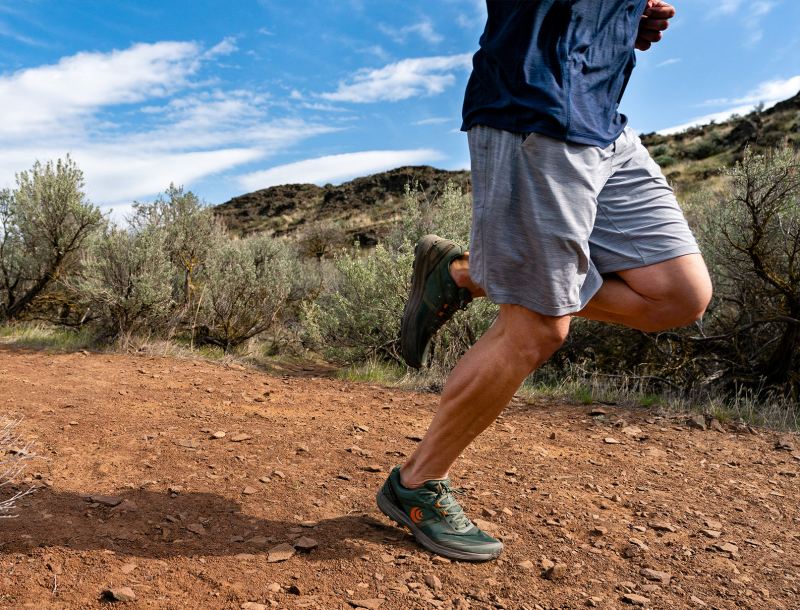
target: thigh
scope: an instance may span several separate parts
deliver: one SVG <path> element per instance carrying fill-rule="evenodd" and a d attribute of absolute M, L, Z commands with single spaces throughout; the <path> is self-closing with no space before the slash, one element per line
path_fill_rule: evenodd
<path fill-rule="evenodd" d="M 589 239 L 594 223 L 598 195 L 610 172 L 610 151 L 596 147 L 572 144 L 537 134 L 526 136 L 479 126 L 469 131 L 473 184 L 473 214 L 470 250 L 470 274 L 494 302 L 501 304 L 515 304 L 547 316 L 561 316 L 581 310 L 603 281 L 590 260 Z"/>
<path fill-rule="evenodd" d="M 690 254 L 680 256 L 658 263 L 642 267 L 618 271 L 617 275 L 633 290 L 640 295 L 651 301 L 669 301 L 673 300 L 684 303 L 697 301 L 705 306 L 710 298 L 711 294 L 711 281 L 704 260 L 700 254 Z"/>
<path fill-rule="evenodd" d="M 672 189 L 661 171 L 635 133 L 627 128 L 616 142 L 611 175 L 598 196 L 597 217 L 590 241 L 592 259 L 601 273 L 616 272 L 653 265 L 700 251 Z"/>

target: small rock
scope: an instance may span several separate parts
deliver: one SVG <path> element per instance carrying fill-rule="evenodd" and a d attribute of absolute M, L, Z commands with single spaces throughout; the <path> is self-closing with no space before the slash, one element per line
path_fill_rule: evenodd
<path fill-rule="evenodd" d="M 273 472 L 273 476 L 274 476 L 281 479 L 285 479 L 286 477 L 285 473 L 279 470 L 274 470 Z"/>
<path fill-rule="evenodd" d="M 542 558 L 541 562 L 540 563 L 541 568 L 543 571 L 547 571 L 555 566 L 555 562 L 552 561 L 546 558 Z"/>
<path fill-rule="evenodd" d="M 607 410 L 601 407 L 594 407 L 596 408 L 592 408 L 589 412 L 589 416 L 593 417 L 597 417 L 604 416 L 608 414 Z"/>
<path fill-rule="evenodd" d="M 304 536 L 296 540 L 293 544 L 294 548 L 299 550 L 306 551 L 310 551 L 318 546 L 318 542 L 314 539 L 309 537 Z"/>
<path fill-rule="evenodd" d="M 739 550 L 737 546 L 731 543 L 715 543 L 712 548 L 722 553 L 726 553 L 733 557 L 738 556 Z"/>
<path fill-rule="evenodd" d="M 704 535 L 709 538 L 716 539 L 720 538 L 722 534 L 720 531 L 716 530 L 706 529 L 704 529 L 700 531 Z"/>
<path fill-rule="evenodd" d="M 497 512 L 491 509 L 487 508 L 483 508 L 481 512 L 483 516 L 487 517 L 488 518 L 494 518 L 497 516 Z"/>
<path fill-rule="evenodd" d="M 591 535 L 596 536 L 603 536 L 607 535 L 608 531 L 607 528 L 601 526 L 597 526 L 599 527 L 595 527 L 591 532 Z"/>
<path fill-rule="evenodd" d="M 267 606 L 266 605 L 254 602 L 246 602 L 241 605 L 241 610 L 266 610 Z"/>
<path fill-rule="evenodd" d="M 251 435 L 244 433 L 240 433 L 235 435 L 230 438 L 230 441 L 233 442 L 237 443 L 252 439 L 253 438 Z"/>
<path fill-rule="evenodd" d="M 128 575 L 130 574 L 137 569 L 137 565 L 133 563 L 128 563 L 121 566 L 120 570 L 123 574 Z"/>
<path fill-rule="evenodd" d="M 353 607 L 358 609 L 373 610 L 377 610 L 383 604 L 384 600 L 375 598 L 371 599 L 357 600 L 348 600 L 348 603 Z"/>
<path fill-rule="evenodd" d="M 191 532 L 198 535 L 205 535 L 206 531 L 203 525 L 199 523 L 194 523 L 186 526 L 186 529 Z"/>
<path fill-rule="evenodd" d="M 677 530 L 674 526 L 668 523 L 664 522 L 652 522 L 647 524 L 654 531 L 675 533 Z"/>
<path fill-rule="evenodd" d="M 621 444 L 622 443 L 618 440 L 612 437 L 608 437 L 604 439 L 604 443 L 606 444 L 615 445 Z"/>
<path fill-rule="evenodd" d="M 639 595 L 630 593 L 622 596 L 622 601 L 631 605 L 640 606 L 646 606 L 650 602 L 649 598 Z"/>
<path fill-rule="evenodd" d="M 557 563 L 545 571 L 542 575 L 542 577 L 548 580 L 559 580 L 567 575 L 568 568 L 566 564 L 561 563 Z"/>
<path fill-rule="evenodd" d="M 373 473 L 377 473 L 382 472 L 383 469 L 381 465 L 376 464 L 372 464 L 364 467 L 363 469 L 367 472 Z"/>
<path fill-rule="evenodd" d="M 282 589 L 280 584 L 276 582 L 274 582 L 267 586 L 268 591 L 275 593 L 279 593 Z"/>
<path fill-rule="evenodd" d="M 245 495 L 253 495 L 257 493 L 258 491 L 257 489 L 251 486 L 247 486 L 243 489 L 242 493 Z"/>
<path fill-rule="evenodd" d="M 788 438 L 781 438 L 776 440 L 774 446 L 775 450 L 781 451 L 794 452 L 794 446 Z"/>
<path fill-rule="evenodd" d="M 134 592 L 130 587 L 116 587 L 104 590 L 101 595 L 102 600 L 114 602 L 116 601 L 123 602 L 128 602 L 133 601 L 137 598 Z"/>
<path fill-rule="evenodd" d="M 197 449 L 200 445 L 199 441 L 192 439 L 183 439 L 181 440 L 175 441 L 175 444 L 181 447 L 191 449 Z"/>
<path fill-rule="evenodd" d="M 218 431 L 214 433 L 210 436 L 214 439 L 220 439 L 225 438 L 226 434 L 224 431 Z"/>
<path fill-rule="evenodd" d="M 626 435 L 635 438 L 639 438 L 644 434 L 641 428 L 634 426 L 628 426 L 622 428 L 621 432 Z"/>
<path fill-rule="evenodd" d="M 645 578 L 650 581 L 657 582 L 667 587 L 670 584 L 672 576 L 668 573 L 660 571 L 645 568 L 640 570 L 640 574 Z"/>
<path fill-rule="evenodd" d="M 109 507 L 115 507 L 121 504 L 124 500 L 120 497 L 101 495 L 93 495 L 88 498 L 89 501 L 95 503 Z"/>
<path fill-rule="evenodd" d="M 434 574 L 425 574 L 424 579 L 425 583 L 432 589 L 437 591 L 442 589 L 442 583 L 440 579 Z"/>
<path fill-rule="evenodd" d="M 534 566 L 533 562 L 529 560 L 525 560 L 517 564 L 521 569 L 528 570 L 528 571 L 533 570 Z"/>
<path fill-rule="evenodd" d="M 590 607 L 600 607 L 603 601 L 603 598 L 597 597 L 591 597 L 586 600 L 586 605 Z"/>
<path fill-rule="evenodd" d="M 287 543 L 283 543 L 270 549 L 268 553 L 268 562 L 272 563 L 285 561 L 291 558 L 295 554 L 295 550 L 293 546 Z"/>
<path fill-rule="evenodd" d="M 705 431 L 707 428 L 706 424 L 705 415 L 700 414 L 689 417 L 686 421 L 686 425 L 691 428 L 700 430 Z"/>
<path fill-rule="evenodd" d="M 715 418 L 713 418 L 710 423 L 709 426 L 710 429 L 720 433 L 725 433 L 726 431 L 724 427 L 721 423 L 720 421 Z"/>
<path fill-rule="evenodd" d="M 690 597 L 690 601 L 694 604 L 700 607 L 706 607 L 707 603 L 693 595 L 691 596 Z"/>

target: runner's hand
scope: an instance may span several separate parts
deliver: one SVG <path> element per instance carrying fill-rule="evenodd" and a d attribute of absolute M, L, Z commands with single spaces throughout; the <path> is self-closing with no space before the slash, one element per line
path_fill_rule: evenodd
<path fill-rule="evenodd" d="M 675 14 L 675 7 L 662 0 L 648 0 L 646 8 L 641 18 L 635 44 L 635 48 L 642 51 L 648 50 L 652 44 L 661 40 L 662 36 L 662 32 L 668 28 L 668 22 Z"/>

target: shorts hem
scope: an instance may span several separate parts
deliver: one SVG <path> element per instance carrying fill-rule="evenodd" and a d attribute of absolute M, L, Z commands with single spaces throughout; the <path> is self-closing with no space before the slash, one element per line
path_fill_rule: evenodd
<path fill-rule="evenodd" d="M 594 258 L 593 261 L 599 272 L 603 274 L 635 269 L 664 262 L 683 256 L 691 254 L 701 254 L 699 247 L 695 244 L 691 245 L 687 244 L 656 254 L 634 260 L 627 258 L 621 258 L 616 261 L 612 261 L 604 260 L 602 267 Z"/>
<path fill-rule="evenodd" d="M 573 314 L 584 308 L 581 304 L 570 305 L 555 307 L 549 307 L 541 305 L 532 300 L 521 297 L 504 292 L 490 291 L 487 290 L 487 295 L 491 301 L 498 305 L 517 305 L 544 316 L 553 317 L 561 317 Z"/>

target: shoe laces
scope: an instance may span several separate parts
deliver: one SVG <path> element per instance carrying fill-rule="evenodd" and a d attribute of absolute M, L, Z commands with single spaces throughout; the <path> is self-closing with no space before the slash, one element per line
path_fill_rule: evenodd
<path fill-rule="evenodd" d="M 436 488 L 434 506 L 439 510 L 440 514 L 444 517 L 458 530 L 466 529 L 472 526 L 472 523 L 455 497 L 457 495 L 463 495 L 466 493 L 463 489 L 457 488 L 453 488 L 448 481 L 440 481 L 436 483 Z"/>

